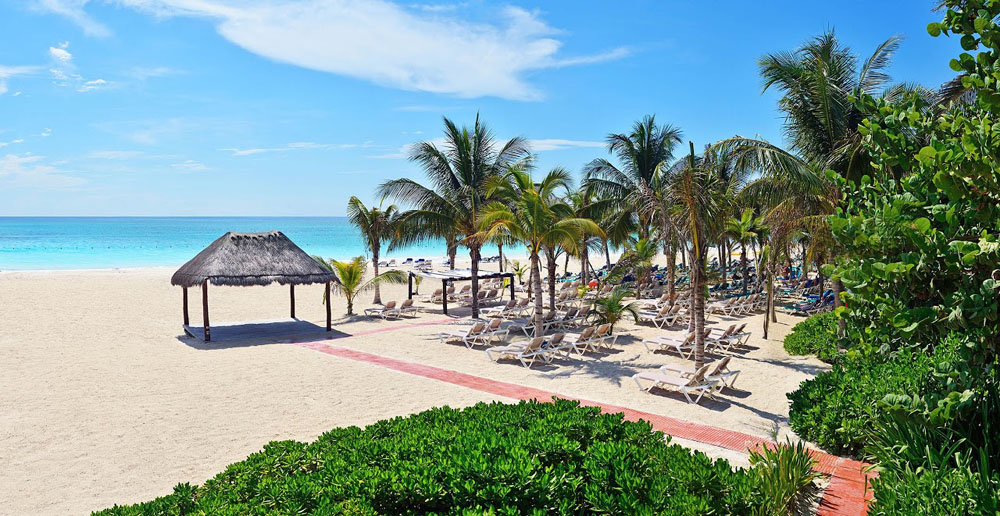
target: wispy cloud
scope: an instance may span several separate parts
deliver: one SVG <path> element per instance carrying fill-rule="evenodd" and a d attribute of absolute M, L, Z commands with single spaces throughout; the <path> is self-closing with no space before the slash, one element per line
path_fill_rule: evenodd
<path fill-rule="evenodd" d="M 5 147 L 16 144 L 22 143 L 25 141 L 22 139 L 15 139 L 10 141 L 4 142 L 0 142 L 0 148 Z"/>
<path fill-rule="evenodd" d="M 44 130 L 38 135 L 42 137 L 47 137 L 51 136 L 52 132 L 53 131 L 49 128 L 44 128 Z"/>
<path fill-rule="evenodd" d="M 606 146 L 606 142 L 594 141 L 587 141 L 563 139 L 534 139 L 529 141 L 532 151 L 537 152 L 571 149 L 572 148 L 602 148 Z"/>
<path fill-rule="evenodd" d="M 91 159 L 114 160 L 129 160 L 141 158 L 148 156 L 145 152 L 141 151 L 123 150 L 99 150 L 88 153 L 86 157 Z"/>
<path fill-rule="evenodd" d="M 220 151 L 230 152 L 232 156 L 247 156 L 266 153 L 281 152 L 286 152 L 298 150 L 317 149 L 344 149 L 370 146 L 370 144 L 329 144 L 310 142 L 294 142 L 278 147 L 242 148 L 221 148 Z"/>
<path fill-rule="evenodd" d="M 171 167 L 185 171 L 191 172 L 200 171 L 204 171 L 209 169 L 209 167 L 200 162 L 193 160 L 189 159 L 184 161 L 172 164 Z"/>
<path fill-rule="evenodd" d="M 8 154 L 0 158 L 0 184 L 10 187 L 31 188 L 64 188 L 77 186 L 87 182 L 82 178 L 69 175 L 44 162 L 44 156 L 33 155 L 29 153 L 19 154 Z"/>
<path fill-rule="evenodd" d="M 19 76 L 33 75 L 43 68 L 36 66 L 8 66 L 0 65 L 0 95 L 3 95 L 9 91 L 8 79 Z M 17 96 L 21 92 L 15 92 L 13 96 Z"/>
<path fill-rule="evenodd" d="M 302 0 L 292 3 L 274 0 L 247 2 L 239 0 L 119 0 L 115 3 L 160 16 L 189 16 L 215 20 L 218 32 L 225 38 L 251 52 L 273 60 L 368 81 L 389 87 L 467 97 L 492 96 L 517 100 L 538 100 L 545 96 L 526 78 L 534 71 L 594 63 L 621 58 L 630 52 L 623 47 L 592 55 L 566 56 L 561 55 L 562 42 L 556 37 L 561 32 L 543 21 L 539 12 L 509 6 L 495 9 L 490 24 L 461 17 L 461 5 L 439 4 L 406 7 L 386 0 Z M 40 0 L 38 7 L 73 19 L 88 32 L 100 35 L 102 27 L 84 12 L 88 0 Z"/>
<path fill-rule="evenodd" d="M 186 71 L 163 66 L 157 66 L 155 67 L 135 67 L 128 71 L 126 75 L 138 81 L 145 81 L 151 78 L 156 78 L 182 74 Z"/>

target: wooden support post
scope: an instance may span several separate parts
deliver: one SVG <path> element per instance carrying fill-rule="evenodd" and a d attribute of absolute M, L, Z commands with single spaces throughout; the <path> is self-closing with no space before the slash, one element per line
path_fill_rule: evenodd
<path fill-rule="evenodd" d="M 442 287 L 443 285 L 442 294 L 442 300 L 443 312 L 446 316 L 448 313 L 448 309 L 447 305 L 448 297 L 448 280 L 442 280 Z"/>
<path fill-rule="evenodd" d="M 512 274 L 509 276 L 510 284 L 510 298 L 512 301 L 515 300 L 515 290 L 514 281 L 514 277 Z"/>
<path fill-rule="evenodd" d="M 290 288 L 290 318 L 295 319 L 296 318 L 295 307 L 295 285 L 291 283 Z"/>
<path fill-rule="evenodd" d="M 188 287 L 182 287 L 183 311 L 183 324 L 187 327 L 189 324 L 189 320 L 188 297 Z"/>
<path fill-rule="evenodd" d="M 204 341 L 208 343 L 211 339 L 210 332 L 208 298 L 208 279 L 205 279 L 202 283 L 202 288 L 203 320 Z"/>
<path fill-rule="evenodd" d="M 332 331 L 332 327 L 331 306 L 332 302 L 331 293 L 331 283 L 327 281 L 325 288 L 327 302 L 326 305 L 326 332 Z"/>
<path fill-rule="evenodd" d="M 408 299 L 412 299 L 413 293 L 413 273 L 409 271 L 408 276 Z"/>

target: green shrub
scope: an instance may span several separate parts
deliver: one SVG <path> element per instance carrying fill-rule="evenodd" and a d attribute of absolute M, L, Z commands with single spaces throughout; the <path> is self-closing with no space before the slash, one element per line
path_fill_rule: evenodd
<path fill-rule="evenodd" d="M 798 389 L 787 396 L 791 402 L 789 418 L 790 425 L 799 436 L 837 454 L 855 454 L 863 449 L 874 422 L 884 414 L 878 403 L 887 395 L 919 393 L 923 389 L 934 366 L 933 358 L 925 353 L 903 350 L 891 357 L 872 351 L 851 351 L 829 371 L 801 383 Z"/>
<path fill-rule="evenodd" d="M 784 340 L 784 348 L 790 355 L 801 355 L 814 354 L 825 362 L 832 363 L 838 353 L 837 336 L 837 328 L 838 320 L 836 314 L 832 312 L 827 312 L 812 316 L 796 324 Z"/>
<path fill-rule="evenodd" d="M 403 418 L 380 421 L 363 429 L 355 427 L 333 429 L 311 443 L 287 441 L 269 443 L 263 450 L 231 466 L 199 488 L 179 484 L 174 493 L 146 503 L 109 509 L 95 514 L 110 516 L 169 514 L 255 515 L 274 514 L 579 514 L 600 513 L 633 514 L 748 514 L 765 505 L 755 472 L 731 469 L 729 464 L 669 443 L 646 422 L 624 422 L 621 415 L 610 415 L 561 399 L 553 403 L 481 404 L 465 409 L 437 408 Z"/>
<path fill-rule="evenodd" d="M 810 504 L 817 491 L 815 482 L 821 475 L 813 470 L 815 462 L 802 442 L 784 444 L 758 451 L 751 451 L 749 461 L 758 478 L 758 487 L 764 495 L 765 505 L 761 511 L 766 514 L 774 514 L 803 513 Z"/>

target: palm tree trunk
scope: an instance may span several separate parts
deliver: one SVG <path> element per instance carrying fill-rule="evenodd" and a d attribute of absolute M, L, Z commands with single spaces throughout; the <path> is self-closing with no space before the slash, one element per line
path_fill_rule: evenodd
<path fill-rule="evenodd" d="M 694 356 L 696 369 L 700 368 L 704 365 L 705 359 L 705 339 L 704 335 L 705 319 L 705 305 L 703 291 L 704 257 L 697 256 L 697 251 L 693 249 L 691 254 L 692 296 L 692 319 L 694 320 L 695 344 L 695 351 Z"/>
<path fill-rule="evenodd" d="M 451 271 L 455 269 L 455 263 L 457 255 L 457 247 L 458 247 L 456 239 L 452 237 L 448 237 L 446 240 L 447 244 L 447 252 L 449 257 L 450 267 Z"/>
<path fill-rule="evenodd" d="M 748 283 L 749 279 L 748 274 L 747 248 L 745 242 L 742 245 L 741 263 L 743 280 L 743 286 L 742 291 L 745 296 L 747 293 Z"/>
<path fill-rule="evenodd" d="M 470 246 L 470 257 L 472 261 L 471 267 L 472 299 L 472 318 L 476 319 L 479 317 L 478 280 L 479 266 L 480 250 L 480 246 L 474 244 Z"/>
<path fill-rule="evenodd" d="M 374 248 L 372 255 L 372 261 L 374 269 L 374 273 L 376 277 L 379 275 L 379 248 Z M 380 293 L 380 285 L 376 282 L 374 289 L 374 295 L 373 304 L 382 304 Z"/>
<path fill-rule="evenodd" d="M 540 337 L 544 334 L 542 326 L 544 300 L 541 287 L 540 264 L 540 260 L 537 251 L 530 256 L 531 269 L 530 273 L 531 277 L 530 279 L 535 299 L 535 309 L 533 318 L 534 324 L 534 337 Z"/>
<path fill-rule="evenodd" d="M 587 244 L 585 236 L 583 246 L 581 249 L 581 277 L 583 285 L 587 286 L 589 282 L 589 260 Z"/>
<path fill-rule="evenodd" d="M 603 246 L 604 252 L 606 259 L 606 265 L 609 269 L 611 266 L 611 261 L 609 248 L 608 241 L 607 239 L 603 239 Z"/>
<path fill-rule="evenodd" d="M 565 277 L 568 273 L 568 267 L 570 259 L 569 253 L 567 252 L 565 256 L 564 267 L 564 275 Z"/>
<path fill-rule="evenodd" d="M 686 269 L 687 265 L 686 255 L 688 251 L 686 243 L 682 240 L 680 240 L 681 257 L 682 261 L 682 267 Z"/>
<path fill-rule="evenodd" d="M 548 286 L 549 308 L 552 312 L 556 310 L 555 303 L 555 277 L 557 265 L 554 250 L 550 248 L 546 248 L 546 254 L 548 278 Z"/>
<path fill-rule="evenodd" d="M 501 242 L 497 244 L 498 249 L 499 261 L 499 271 L 504 273 L 503 245 Z"/>
<path fill-rule="evenodd" d="M 676 273 L 676 250 L 672 243 L 667 245 L 668 248 L 666 252 L 667 256 L 668 276 L 668 294 L 671 299 L 671 305 L 673 305 L 673 297 L 675 293 Z"/>
<path fill-rule="evenodd" d="M 727 271 L 728 267 L 726 262 L 727 246 L 725 242 L 721 242 L 719 246 L 719 263 L 721 270 L 721 283 L 724 287 L 727 281 Z"/>

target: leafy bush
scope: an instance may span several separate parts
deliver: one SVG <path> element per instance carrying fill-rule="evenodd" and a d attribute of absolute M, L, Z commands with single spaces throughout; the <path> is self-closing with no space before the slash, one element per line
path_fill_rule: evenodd
<path fill-rule="evenodd" d="M 865 446 L 872 424 L 884 414 L 878 403 L 887 395 L 921 392 L 934 366 L 933 358 L 927 354 L 904 350 L 891 357 L 871 351 L 851 351 L 846 354 L 846 359 L 835 364 L 832 369 L 802 383 L 798 389 L 788 395 L 790 402 L 790 425 L 798 435 L 823 447 L 834 453 L 856 454 Z"/>
<path fill-rule="evenodd" d="M 724 460 L 715 461 L 702 454 L 672 444 L 646 422 L 624 422 L 621 415 L 608 415 L 563 399 L 553 403 L 481 404 L 465 409 L 437 408 L 414 415 L 381 421 L 363 429 L 355 427 L 333 429 L 310 444 L 292 441 L 273 442 L 241 462 L 235 463 L 200 487 L 180 484 L 172 494 L 136 506 L 116 507 L 95 514 L 107 516 L 170 514 L 254 515 L 275 514 L 573 514 L 596 513 L 637 514 L 750 514 L 765 505 L 755 471 L 735 470 Z"/>
<path fill-rule="evenodd" d="M 759 488 L 764 494 L 763 499 L 766 504 L 762 512 L 769 514 L 803 513 L 817 492 L 815 481 L 822 475 L 812 470 L 815 462 L 802 441 L 794 444 L 789 443 L 757 451 L 751 451 L 749 461 L 759 480 Z"/>
<path fill-rule="evenodd" d="M 837 315 L 831 311 L 812 316 L 796 324 L 790 333 L 785 337 L 784 346 L 787 353 L 794 355 L 801 355 L 814 354 L 825 362 L 832 363 L 838 353 L 837 336 Z"/>

